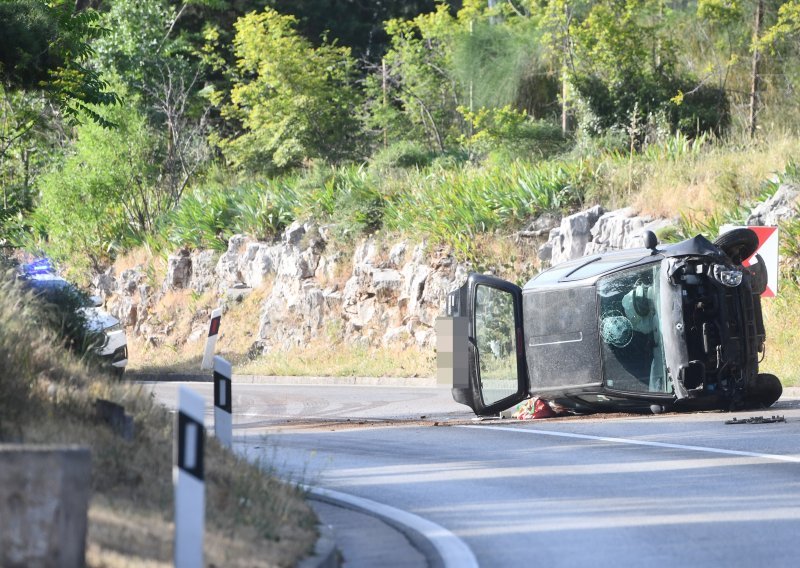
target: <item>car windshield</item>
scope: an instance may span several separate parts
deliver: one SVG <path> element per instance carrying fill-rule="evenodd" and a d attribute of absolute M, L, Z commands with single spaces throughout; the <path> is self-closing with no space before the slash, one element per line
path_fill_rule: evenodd
<path fill-rule="evenodd" d="M 660 286 L 660 262 L 617 272 L 598 280 L 597 285 L 599 300 L 599 327 L 604 381 L 608 388 L 620 391 L 662 393 L 671 392 L 671 386 L 665 378 L 665 370 L 661 325 L 659 296 Z"/>

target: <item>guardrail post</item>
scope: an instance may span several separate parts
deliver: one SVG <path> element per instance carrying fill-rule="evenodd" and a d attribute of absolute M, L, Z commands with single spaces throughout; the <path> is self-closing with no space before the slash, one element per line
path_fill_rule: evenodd
<path fill-rule="evenodd" d="M 174 447 L 173 479 L 175 490 L 175 527 L 174 562 L 176 567 L 185 568 L 203 568 L 203 546 L 205 506 L 204 491 L 204 450 L 205 432 L 203 420 L 205 402 L 202 396 L 185 386 L 179 386 L 178 409 L 176 420 L 176 437 Z"/>
<path fill-rule="evenodd" d="M 215 356 L 213 368 L 214 388 L 214 402 L 215 436 L 224 447 L 232 448 L 232 367 L 230 363 L 220 356 Z"/>

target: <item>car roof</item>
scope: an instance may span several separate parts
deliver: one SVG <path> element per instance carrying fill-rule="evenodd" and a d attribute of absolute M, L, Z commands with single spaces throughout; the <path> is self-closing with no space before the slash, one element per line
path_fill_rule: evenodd
<path fill-rule="evenodd" d="M 640 248 L 607 252 L 584 257 L 559 264 L 534 276 L 524 287 L 525 290 L 562 286 L 568 283 L 579 283 L 583 285 L 591 284 L 599 277 L 624 267 L 642 263 L 660 261 L 664 256 L 647 249 Z"/>
<path fill-rule="evenodd" d="M 30 283 L 31 286 L 38 289 L 59 289 L 73 287 L 75 287 L 62 277 L 48 273 L 36 273 L 36 274 L 25 275 L 25 280 Z"/>
<path fill-rule="evenodd" d="M 596 254 L 560 263 L 538 274 L 526 283 L 523 290 L 529 290 L 569 286 L 570 284 L 583 286 L 593 284 L 598 278 L 626 267 L 657 262 L 666 257 L 720 255 L 719 249 L 704 237 L 699 235 L 677 243 L 660 245 L 655 249 L 639 248 L 610 251 Z"/>

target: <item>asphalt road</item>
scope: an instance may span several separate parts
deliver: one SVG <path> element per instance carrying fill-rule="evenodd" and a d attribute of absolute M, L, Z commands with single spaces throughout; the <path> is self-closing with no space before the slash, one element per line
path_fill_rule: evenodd
<path fill-rule="evenodd" d="M 796 537 L 800 532 L 800 400 L 786 399 L 767 412 L 674 414 L 654 416 L 613 415 L 526 422 L 505 421 L 479 422 L 471 420 L 468 409 L 452 402 L 447 389 L 421 388 L 273 386 L 234 384 L 234 433 L 238 450 L 268 461 L 277 472 L 292 479 L 396 507 L 443 526 L 464 541 L 482 566 L 534 565 L 539 566 L 796 566 L 799 560 Z M 726 425 L 726 419 L 783 414 L 786 423 Z M 175 383 L 155 386 L 156 394 L 168 405 L 174 405 Z M 210 398 L 210 383 L 191 385 Z"/>

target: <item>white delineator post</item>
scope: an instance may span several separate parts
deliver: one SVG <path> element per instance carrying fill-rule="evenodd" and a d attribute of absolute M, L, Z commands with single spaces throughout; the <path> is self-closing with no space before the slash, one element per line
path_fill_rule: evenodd
<path fill-rule="evenodd" d="M 202 396 L 185 386 L 179 386 L 178 409 L 176 420 L 173 466 L 173 479 L 175 495 L 175 520 L 174 561 L 176 567 L 185 568 L 203 568 L 204 507 L 204 450 L 205 432 L 203 420 L 205 402 Z"/>
<path fill-rule="evenodd" d="M 232 446 L 232 367 L 230 363 L 220 356 L 215 356 L 213 365 L 214 397 L 215 436 L 224 447 L 231 448 Z"/>
<path fill-rule="evenodd" d="M 222 308 L 218 308 L 212 311 L 207 341 L 203 358 L 201 364 L 201 369 L 205 370 L 212 369 L 215 346 L 218 338 L 222 312 Z"/>

